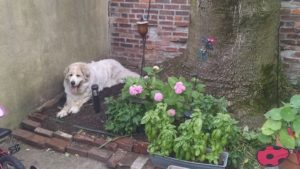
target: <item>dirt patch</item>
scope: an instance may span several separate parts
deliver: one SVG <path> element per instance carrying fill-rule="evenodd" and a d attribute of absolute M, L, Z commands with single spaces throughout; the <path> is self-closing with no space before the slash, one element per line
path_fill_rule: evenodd
<path fill-rule="evenodd" d="M 110 88 L 106 88 L 100 92 L 99 97 L 100 95 L 100 101 L 101 109 L 99 113 L 95 113 L 92 100 L 90 100 L 86 103 L 84 104 L 79 113 L 75 114 L 71 114 L 65 117 L 61 118 L 56 118 L 56 114 L 63 106 L 65 102 L 65 98 L 61 99 L 58 103 L 50 108 L 46 110 L 42 113 L 47 115 L 48 117 L 49 118 L 42 123 L 42 127 L 49 129 L 54 131 L 59 130 L 72 134 L 82 129 L 79 128 L 86 128 L 98 131 L 105 131 L 104 126 L 104 125 L 106 121 L 106 117 L 105 113 L 106 109 L 104 102 L 105 98 L 111 96 L 116 96 L 120 94 L 122 87 L 123 89 L 123 84 L 119 84 L 114 86 Z M 94 132 L 91 133 L 95 134 L 99 134 L 100 133 Z"/>

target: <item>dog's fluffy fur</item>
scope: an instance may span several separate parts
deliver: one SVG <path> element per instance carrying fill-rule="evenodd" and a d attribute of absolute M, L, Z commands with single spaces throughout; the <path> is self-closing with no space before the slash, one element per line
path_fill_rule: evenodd
<path fill-rule="evenodd" d="M 99 87 L 99 91 L 106 87 L 110 87 L 117 84 L 122 83 L 126 77 L 139 77 L 139 75 L 123 67 L 120 63 L 115 60 L 111 59 L 104 59 L 106 60 L 101 60 L 97 62 L 88 63 L 78 62 L 72 64 L 67 67 L 64 73 L 65 75 L 65 79 L 63 84 L 65 89 L 66 97 L 66 102 L 62 110 L 57 113 L 57 117 L 61 118 L 62 117 L 66 116 L 71 113 L 78 113 L 82 105 L 90 99 L 92 95 L 91 90 L 91 86 L 96 83 Z"/>

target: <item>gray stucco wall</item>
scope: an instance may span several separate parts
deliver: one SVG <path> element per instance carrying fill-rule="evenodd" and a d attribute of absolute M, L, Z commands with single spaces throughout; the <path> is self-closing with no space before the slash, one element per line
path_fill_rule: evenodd
<path fill-rule="evenodd" d="M 3 126 L 12 128 L 17 126 L 24 117 L 34 109 L 49 99 L 59 94 L 63 89 L 62 83 L 63 77 L 63 70 L 69 64 L 76 61 L 86 61 L 97 60 L 108 56 L 110 47 L 108 29 L 108 4 L 107 0 L 0 0 L 0 101 L 0 105 L 2 105 L 7 109 L 8 113 L 4 118 L 0 119 L 0 127 Z"/>

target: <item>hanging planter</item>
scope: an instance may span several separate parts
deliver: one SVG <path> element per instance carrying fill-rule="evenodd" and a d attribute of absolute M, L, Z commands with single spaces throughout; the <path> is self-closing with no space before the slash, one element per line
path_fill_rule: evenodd
<path fill-rule="evenodd" d="M 177 159 L 170 157 L 165 157 L 155 154 L 151 155 L 150 158 L 150 159 L 152 163 L 155 167 L 166 168 L 168 168 L 168 166 L 173 165 L 181 167 L 183 167 L 191 169 L 225 169 L 226 165 L 227 167 L 228 156 L 229 156 L 228 152 L 224 152 L 220 154 L 219 160 L 219 164 L 217 165 L 205 163 L 200 163 L 182 160 Z"/>

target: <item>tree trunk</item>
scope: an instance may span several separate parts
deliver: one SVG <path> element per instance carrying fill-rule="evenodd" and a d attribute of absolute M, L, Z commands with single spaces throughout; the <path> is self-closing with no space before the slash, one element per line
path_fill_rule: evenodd
<path fill-rule="evenodd" d="M 235 110 L 239 111 L 243 108 L 247 107 L 247 112 L 249 112 L 249 107 L 254 108 L 260 112 L 265 111 L 266 107 L 276 100 L 276 89 L 278 50 L 278 33 L 280 4 L 280 0 L 190 0 L 191 4 L 191 19 L 187 50 L 181 62 L 181 67 L 188 72 L 196 72 L 200 80 L 204 82 L 207 91 L 216 96 L 225 96 L 229 101 L 229 105 Z M 207 61 L 199 59 L 199 50 L 203 47 L 202 38 L 211 36 L 216 38 L 216 43 L 213 50 L 209 52 Z"/>

